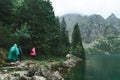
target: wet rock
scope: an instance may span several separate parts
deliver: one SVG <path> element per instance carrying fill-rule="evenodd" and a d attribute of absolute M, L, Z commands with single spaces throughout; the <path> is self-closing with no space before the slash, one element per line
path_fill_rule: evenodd
<path fill-rule="evenodd" d="M 40 76 L 42 75 L 41 71 L 41 67 L 40 69 L 39 67 L 35 73 L 35 75 Z"/>
<path fill-rule="evenodd" d="M 30 77 L 34 76 L 36 71 L 37 71 L 37 69 L 34 65 L 34 67 L 29 68 L 27 75 L 29 77 Z"/>
<path fill-rule="evenodd" d="M 35 76 L 34 75 L 33 80 L 45 80 L 47 79 L 41 76 Z"/>
<path fill-rule="evenodd" d="M 53 72 L 51 79 L 52 80 L 62 80 L 63 79 L 59 72 L 60 71 L 57 71 Z"/>
<path fill-rule="evenodd" d="M 73 59 L 67 59 L 67 60 L 63 62 L 63 67 L 69 68 L 74 67 L 77 61 Z"/>
<path fill-rule="evenodd" d="M 9 76 L 9 74 L 0 74 L 0 79 L 3 80 Z"/>
<path fill-rule="evenodd" d="M 9 71 L 5 69 L 5 70 L 2 71 L 6 73 L 7 71 Z"/>
<path fill-rule="evenodd" d="M 12 74 L 20 74 L 18 75 L 23 76 L 27 74 L 27 71 L 17 71 Z"/>
<path fill-rule="evenodd" d="M 11 77 L 10 80 L 19 80 L 15 77 Z"/>
<path fill-rule="evenodd" d="M 21 80 L 34 80 L 33 77 L 22 76 L 18 79 Z"/>
<path fill-rule="evenodd" d="M 21 80 L 28 80 L 26 77 L 22 76 L 18 79 Z"/>
<path fill-rule="evenodd" d="M 42 66 L 40 67 L 41 71 L 41 75 L 47 78 L 49 78 L 49 77 L 51 73 L 50 72 L 46 67 Z"/>
<path fill-rule="evenodd" d="M 8 75 L 0 78 L 2 80 L 18 80 L 17 77 L 15 77 L 10 74 L 8 74 Z"/>

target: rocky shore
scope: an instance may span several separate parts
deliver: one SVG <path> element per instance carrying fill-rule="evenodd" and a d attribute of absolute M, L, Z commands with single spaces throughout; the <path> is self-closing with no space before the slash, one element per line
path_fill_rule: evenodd
<path fill-rule="evenodd" d="M 64 80 L 64 76 L 65 77 L 62 71 L 65 70 L 69 69 L 75 66 L 76 62 L 81 60 L 78 58 L 74 58 L 76 59 L 70 58 L 72 59 L 68 59 L 62 62 L 59 62 L 59 63 L 52 61 L 54 62 L 50 62 L 46 64 L 48 65 L 44 65 L 38 64 L 33 61 L 27 61 L 29 60 L 19 62 L 11 63 L 7 63 L 6 66 L 0 67 L 0 80 Z"/>

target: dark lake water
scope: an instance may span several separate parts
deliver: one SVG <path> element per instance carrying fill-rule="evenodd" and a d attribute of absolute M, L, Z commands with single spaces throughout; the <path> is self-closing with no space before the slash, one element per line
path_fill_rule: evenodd
<path fill-rule="evenodd" d="M 72 69 L 71 74 L 71 79 L 69 80 L 120 80 L 120 55 L 116 54 L 112 55 L 90 55 L 88 60 L 82 62 L 78 62 L 77 66 Z"/>

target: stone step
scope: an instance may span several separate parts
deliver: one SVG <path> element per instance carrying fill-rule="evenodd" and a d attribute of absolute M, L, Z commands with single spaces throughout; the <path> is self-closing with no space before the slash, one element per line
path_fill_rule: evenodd
<path fill-rule="evenodd" d="M 8 67 L 15 66 L 19 65 L 19 63 L 18 62 L 14 63 L 16 62 L 12 62 L 10 63 L 5 63 L 1 66 L 6 67 L 7 67 L 10 66 Z"/>

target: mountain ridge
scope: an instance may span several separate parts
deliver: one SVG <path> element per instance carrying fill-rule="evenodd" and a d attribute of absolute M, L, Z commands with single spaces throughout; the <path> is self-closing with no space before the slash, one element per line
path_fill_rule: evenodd
<path fill-rule="evenodd" d="M 120 33 L 120 26 L 119 28 L 120 24 L 120 19 L 115 16 L 116 15 L 112 13 L 112 14 L 105 19 L 105 17 L 104 19 L 101 15 L 93 14 L 95 15 L 86 16 L 88 15 L 74 14 L 67 14 L 63 16 L 61 16 L 59 17 L 60 23 L 64 17 L 65 20 L 67 25 L 67 29 L 69 32 L 70 39 L 71 41 L 71 37 L 74 25 L 77 23 L 78 23 L 80 28 L 82 39 L 83 37 L 83 42 L 87 43 L 91 43 L 102 36 L 104 36 L 105 33 L 107 37 L 108 36 L 112 36 L 117 35 L 117 37 Z M 107 27 L 109 27 L 107 26 L 113 26 L 109 28 L 105 28 Z M 116 32 L 118 33 L 115 33 Z"/>

